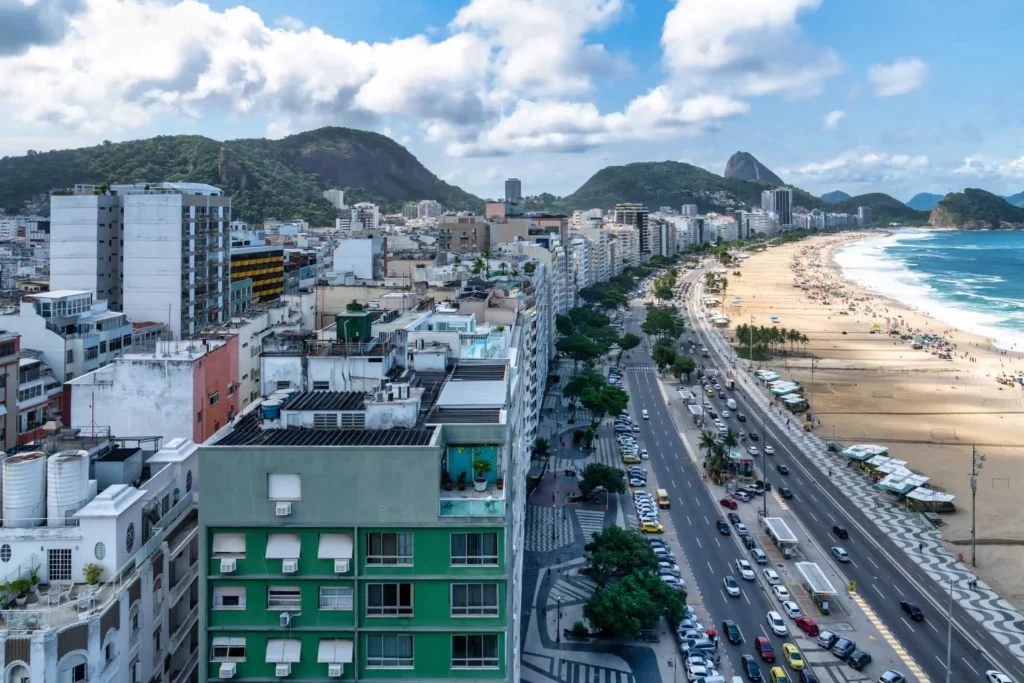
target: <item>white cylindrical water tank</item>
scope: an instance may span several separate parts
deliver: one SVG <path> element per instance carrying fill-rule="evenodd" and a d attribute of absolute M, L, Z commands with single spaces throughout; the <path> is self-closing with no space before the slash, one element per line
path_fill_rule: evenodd
<path fill-rule="evenodd" d="M 50 457 L 47 464 L 47 521 L 49 526 L 66 526 L 68 518 L 87 504 L 89 500 L 89 454 L 83 450 L 60 451 Z"/>
<path fill-rule="evenodd" d="M 42 452 L 28 452 L 9 456 L 3 462 L 3 497 L 2 501 L 4 526 L 8 528 L 16 528 L 33 527 L 42 525 L 46 516 L 46 454 Z"/>

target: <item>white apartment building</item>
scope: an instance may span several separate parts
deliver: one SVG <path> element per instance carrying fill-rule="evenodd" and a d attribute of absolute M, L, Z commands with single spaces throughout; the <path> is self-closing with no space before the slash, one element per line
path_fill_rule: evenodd
<path fill-rule="evenodd" d="M 569 290 L 569 307 L 572 308 L 580 305 L 579 291 L 591 284 L 590 264 L 591 260 L 590 252 L 591 248 L 590 240 L 585 235 L 577 235 L 570 238 L 569 264 L 569 275 L 571 283 Z"/>
<path fill-rule="evenodd" d="M 622 260 L 615 275 L 621 274 L 622 270 L 631 266 L 639 265 L 641 261 L 641 247 L 640 232 L 637 228 L 627 225 L 609 225 L 605 229 L 618 243 L 619 249 L 618 258 Z"/>
<path fill-rule="evenodd" d="M 335 209 L 340 210 L 346 208 L 344 200 L 344 190 L 333 188 L 323 192 L 322 195 L 324 199 L 331 203 Z"/>
<path fill-rule="evenodd" d="M 379 217 L 380 219 L 379 209 L 375 204 L 363 202 L 354 205 L 353 208 L 355 210 L 357 219 L 362 225 L 362 229 L 367 230 L 376 230 L 379 226 Z"/>
<path fill-rule="evenodd" d="M 7 456 L 2 463 L 3 474 L 19 484 L 21 497 L 5 503 L 0 538 L 0 566 L 5 584 L 20 581 L 32 587 L 5 610 L 0 628 L 0 662 L 7 681 L 25 683 L 140 683 L 144 682 L 183 683 L 193 678 L 198 658 L 198 588 L 197 447 L 190 441 L 174 439 L 154 453 L 154 439 L 96 439 L 69 429 L 40 444 L 40 449 Z"/>
<path fill-rule="evenodd" d="M 33 294 L 23 299 L 18 310 L 0 314 L 0 327 L 21 334 L 23 347 L 40 351 L 43 359 L 62 383 L 107 365 L 121 355 L 133 351 L 133 326 L 124 313 L 109 310 L 106 301 L 93 301 L 93 293 L 89 291 L 52 291 Z"/>
<path fill-rule="evenodd" d="M 338 274 L 353 273 L 358 280 L 383 280 L 385 276 L 384 268 L 385 250 L 385 240 L 381 238 L 351 238 L 341 240 L 334 252 L 333 272 Z"/>
<path fill-rule="evenodd" d="M 431 218 L 436 219 L 442 214 L 443 208 L 441 204 L 434 200 L 423 200 L 418 203 L 417 214 L 417 219 L 427 219 Z"/>
<path fill-rule="evenodd" d="M 76 185 L 70 194 L 54 193 L 51 197 L 50 285 L 52 290 L 91 292 L 95 300 L 106 300 L 111 310 L 123 311 L 122 291 L 123 243 L 124 235 L 122 226 L 123 214 L 122 197 L 111 194 L 97 194 L 98 189 L 91 185 Z"/>
<path fill-rule="evenodd" d="M 698 215 L 698 206 L 695 204 L 685 204 L 681 206 L 681 215 L 685 217 L 696 216 Z"/>

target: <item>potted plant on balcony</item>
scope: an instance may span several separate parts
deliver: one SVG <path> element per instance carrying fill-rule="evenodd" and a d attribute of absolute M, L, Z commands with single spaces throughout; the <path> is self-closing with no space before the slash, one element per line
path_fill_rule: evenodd
<path fill-rule="evenodd" d="M 461 472 L 458 477 L 457 483 L 459 491 L 464 491 L 466 487 L 466 472 Z"/>
<path fill-rule="evenodd" d="M 89 563 L 83 566 L 83 571 L 86 582 L 90 585 L 95 585 L 99 583 L 102 575 L 102 567 L 93 563 Z"/>
<path fill-rule="evenodd" d="M 36 565 L 35 567 L 31 569 L 29 578 L 30 584 L 30 593 L 37 593 L 37 587 L 40 582 L 38 574 L 38 570 L 40 569 L 40 565 Z"/>
<path fill-rule="evenodd" d="M 445 491 L 450 491 L 453 489 L 453 481 L 449 472 L 445 468 L 442 472 L 442 485 Z"/>
<path fill-rule="evenodd" d="M 486 491 L 488 482 L 485 475 L 491 472 L 493 466 L 490 460 L 482 458 L 475 458 L 471 464 L 476 475 L 474 479 L 474 487 L 476 491 L 481 492 Z"/>
<path fill-rule="evenodd" d="M 11 582 L 12 593 L 15 593 L 15 605 L 22 606 L 26 604 L 31 583 L 29 579 L 25 578 L 21 578 Z"/>

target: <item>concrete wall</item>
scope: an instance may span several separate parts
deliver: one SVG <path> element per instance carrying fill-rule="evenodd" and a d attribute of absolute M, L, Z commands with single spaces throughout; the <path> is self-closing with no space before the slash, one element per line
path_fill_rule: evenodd
<path fill-rule="evenodd" d="M 381 378 L 385 376 L 390 369 L 393 360 L 391 356 L 380 358 L 324 356 L 310 356 L 307 361 L 307 388 L 312 389 L 314 382 L 330 381 L 331 391 L 373 391 L 379 388 Z M 383 362 L 370 362 L 376 360 Z"/>
<path fill-rule="evenodd" d="M 169 323 L 172 339 L 181 339 L 182 300 L 182 196 L 174 194 L 161 195 L 133 195 L 125 197 L 124 232 L 124 310 L 134 322 L 151 321 Z"/>
<path fill-rule="evenodd" d="M 239 412 L 239 393 L 233 390 L 233 395 L 228 396 L 228 388 L 237 386 L 238 380 L 239 359 L 238 336 L 233 336 L 222 345 L 195 361 L 193 368 L 193 406 L 198 416 L 198 411 L 202 409 L 202 420 L 195 419 L 192 439 L 197 443 L 202 443 L 230 421 L 231 417 Z M 210 405 L 210 396 L 216 392 L 220 396 L 216 405 Z"/>
<path fill-rule="evenodd" d="M 260 361 L 260 390 L 263 397 L 276 391 L 278 382 L 283 381 L 296 382 L 303 376 L 302 365 L 302 360 L 300 356 L 261 356 Z M 295 387 L 303 390 L 307 387 Z"/>
<path fill-rule="evenodd" d="M 108 299 L 112 310 L 121 310 L 120 258 L 121 222 L 119 197 L 99 195 L 71 195 L 51 197 L 51 223 L 50 270 L 51 290 L 74 290 L 91 291 L 96 299 Z"/>

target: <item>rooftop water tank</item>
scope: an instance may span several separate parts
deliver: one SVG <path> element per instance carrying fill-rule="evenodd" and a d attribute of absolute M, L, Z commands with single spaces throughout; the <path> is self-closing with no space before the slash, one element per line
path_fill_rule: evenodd
<path fill-rule="evenodd" d="M 3 462 L 3 496 L 2 501 L 4 526 L 8 528 L 20 528 L 33 527 L 42 525 L 46 516 L 46 454 L 42 452 L 29 452 L 9 456 Z"/>
<path fill-rule="evenodd" d="M 282 403 L 280 400 L 269 399 L 263 402 L 262 409 L 264 419 L 271 420 L 277 420 L 280 416 L 280 410 Z"/>
<path fill-rule="evenodd" d="M 87 504 L 90 499 L 89 468 L 89 456 L 85 450 L 70 450 L 58 452 L 50 457 L 47 464 L 47 524 L 53 527 L 66 526 L 69 518 Z"/>

